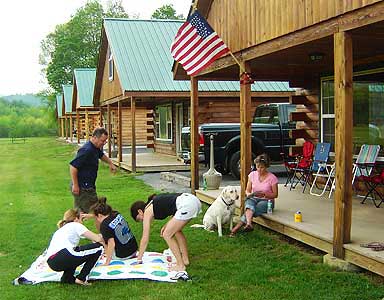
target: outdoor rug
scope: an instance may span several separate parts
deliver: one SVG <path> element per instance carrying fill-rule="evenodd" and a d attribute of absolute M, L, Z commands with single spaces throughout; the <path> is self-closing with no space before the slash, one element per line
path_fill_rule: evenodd
<path fill-rule="evenodd" d="M 105 258 L 100 258 L 96 265 L 92 270 L 88 278 L 89 281 L 96 280 L 138 279 L 142 279 L 165 282 L 177 282 L 177 280 L 173 279 L 177 272 L 168 272 L 168 261 L 170 261 L 170 257 L 160 253 L 154 252 L 146 252 L 143 257 L 143 264 L 137 264 L 137 259 L 135 258 L 124 260 L 112 260 L 108 266 L 102 266 Z M 13 281 L 13 285 L 30 284 L 37 284 L 45 282 L 59 282 L 63 272 L 55 272 L 49 267 L 46 261 L 47 259 L 43 253 L 32 263 L 31 267 Z M 77 274 L 82 267 L 78 267 L 75 274 Z"/>

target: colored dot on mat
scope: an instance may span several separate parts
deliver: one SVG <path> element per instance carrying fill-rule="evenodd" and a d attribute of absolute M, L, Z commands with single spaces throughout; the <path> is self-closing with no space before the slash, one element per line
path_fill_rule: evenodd
<path fill-rule="evenodd" d="M 164 263 L 164 261 L 163 260 L 158 258 L 159 259 L 155 259 L 150 262 L 154 263 Z"/>
<path fill-rule="evenodd" d="M 168 275 L 168 272 L 162 271 L 153 271 L 151 274 L 155 276 L 164 277 Z"/>
<path fill-rule="evenodd" d="M 131 271 L 128 273 L 133 274 L 147 274 L 145 272 L 135 271 Z"/>
<path fill-rule="evenodd" d="M 108 271 L 107 275 L 117 275 L 122 273 L 124 273 L 118 270 L 114 270 L 109 272 Z"/>
<path fill-rule="evenodd" d="M 101 273 L 93 271 L 90 273 L 90 276 L 96 276 L 94 277 L 99 276 L 101 275 Z"/>
<path fill-rule="evenodd" d="M 109 265 L 124 265 L 124 262 L 122 261 L 112 261 L 112 263 L 111 261 Z"/>

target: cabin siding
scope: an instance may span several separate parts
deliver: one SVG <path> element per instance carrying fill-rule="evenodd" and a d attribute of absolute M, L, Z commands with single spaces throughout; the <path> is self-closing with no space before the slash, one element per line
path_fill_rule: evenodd
<path fill-rule="evenodd" d="M 276 0 L 215 0 L 212 3 L 207 19 L 209 23 L 233 52 L 236 52 L 249 47 L 254 46 L 275 38 L 301 29 L 332 18 L 348 12 L 381 1 L 379 0 Z M 234 31 L 233 28 L 240 28 Z"/>
<path fill-rule="evenodd" d="M 112 81 L 109 80 L 108 67 L 108 57 L 106 56 L 104 61 L 105 63 L 104 64 L 102 80 L 100 91 L 100 106 L 104 105 L 106 101 L 122 96 L 122 94 L 120 82 L 116 67 L 116 65 L 114 62 L 114 76 Z"/>

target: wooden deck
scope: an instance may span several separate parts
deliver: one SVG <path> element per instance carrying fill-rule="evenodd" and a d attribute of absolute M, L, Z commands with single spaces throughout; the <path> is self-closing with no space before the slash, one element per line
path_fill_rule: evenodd
<path fill-rule="evenodd" d="M 332 254 L 333 224 L 333 199 L 328 199 L 328 197 L 318 197 L 310 195 L 307 193 L 303 194 L 300 188 L 291 191 L 282 185 L 279 185 L 279 196 L 276 202 L 276 206 L 272 215 L 263 215 L 262 217 L 254 218 L 254 222 L 328 253 Z M 360 243 L 366 243 L 375 241 L 384 242 L 384 207 L 376 208 L 369 199 L 366 204 L 360 204 L 360 199 L 354 197 L 352 212 L 352 227 L 351 234 L 352 242 L 348 244 L 344 244 L 345 254 L 345 260 L 366 269 L 378 274 L 384 277 L 384 251 L 376 251 L 366 248 L 360 247 Z M 204 191 L 200 190 L 195 193 L 202 201 L 210 204 L 216 198 L 220 191 L 216 190 Z M 302 212 L 303 223 L 294 223 L 294 213 L 299 210 Z"/>
<path fill-rule="evenodd" d="M 190 165 L 187 165 L 182 162 L 178 160 L 176 156 L 161 154 L 154 152 L 150 153 L 136 153 L 136 172 L 151 172 L 174 171 L 186 171 L 190 170 Z M 123 160 L 120 164 L 121 168 L 130 172 L 132 171 L 131 154 L 123 154 Z M 115 165 L 119 165 L 117 158 L 111 158 Z"/>

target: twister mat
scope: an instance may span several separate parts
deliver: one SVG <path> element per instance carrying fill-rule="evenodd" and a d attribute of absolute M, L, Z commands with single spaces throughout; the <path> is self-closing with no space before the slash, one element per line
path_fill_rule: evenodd
<path fill-rule="evenodd" d="M 142 279 L 166 282 L 177 282 L 177 280 L 170 279 L 177 273 L 168 271 L 168 261 L 170 261 L 170 257 L 160 253 L 152 252 L 146 252 L 143 257 L 143 264 L 138 264 L 136 258 L 124 260 L 112 260 L 109 266 L 102 266 L 105 258 L 100 258 L 96 265 L 92 270 L 88 277 L 88 281 L 97 280 L 138 279 Z M 43 252 L 32 264 L 30 268 L 13 281 L 14 285 L 27 284 L 37 284 L 45 282 L 60 282 L 62 272 L 56 272 L 51 269 L 46 262 L 47 259 Z M 77 274 L 82 267 L 78 267 L 75 274 Z"/>

